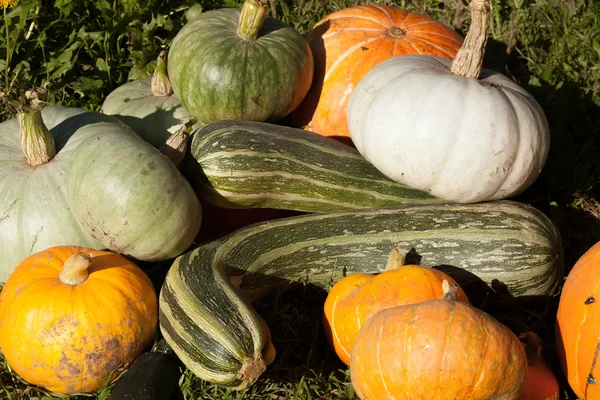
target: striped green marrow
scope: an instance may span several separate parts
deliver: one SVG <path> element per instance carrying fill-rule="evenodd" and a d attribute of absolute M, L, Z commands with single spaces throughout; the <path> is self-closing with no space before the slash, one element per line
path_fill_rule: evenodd
<path fill-rule="evenodd" d="M 197 164 L 188 177 L 198 189 L 200 196 L 209 203 L 226 208 L 272 208 L 311 212 L 334 211 L 351 209 L 384 207 L 402 204 L 431 204 L 445 201 L 392 181 L 386 177 L 367 161 L 353 148 L 337 141 L 308 131 L 273 124 L 245 121 L 217 121 L 204 126 L 193 135 L 191 153 Z"/>
<path fill-rule="evenodd" d="M 272 358 L 273 352 L 267 327 L 249 303 L 277 284 L 301 283 L 310 284 L 327 289 L 345 274 L 378 272 L 384 268 L 390 249 L 395 247 L 406 254 L 412 247 L 422 256 L 421 265 L 454 267 L 447 270 L 468 293 L 468 282 L 474 279 L 490 285 L 494 279 L 502 282 L 513 297 L 549 295 L 555 292 L 563 275 L 562 245 L 559 232 L 545 215 L 528 205 L 509 201 L 469 205 L 409 205 L 378 209 L 309 214 L 249 226 L 220 239 L 205 244 L 178 257 L 169 271 L 160 293 L 160 328 L 164 337 L 185 365 L 201 379 L 241 389 L 256 380 Z M 241 286 L 241 296 L 234 282 Z"/>

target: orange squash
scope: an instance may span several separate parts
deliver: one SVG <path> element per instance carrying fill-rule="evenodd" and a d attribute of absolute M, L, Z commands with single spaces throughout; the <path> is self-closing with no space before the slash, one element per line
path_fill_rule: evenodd
<path fill-rule="evenodd" d="M 527 357 L 528 363 L 524 389 L 518 400 L 559 400 L 560 391 L 558 382 L 550 366 L 541 355 L 542 347 L 541 341 L 535 333 L 531 332 L 518 336 L 524 344 Z"/>
<path fill-rule="evenodd" d="M 441 298 L 443 294 L 441 284 L 445 280 L 458 286 L 450 276 L 438 270 L 418 265 L 403 265 L 403 258 L 395 247 L 390 254 L 385 271 L 379 274 L 352 274 L 342 279 L 335 284 L 328 295 L 324 305 L 323 321 L 326 338 L 338 356 L 346 365 L 350 365 L 350 355 L 355 338 L 360 328 L 370 317 L 383 309 Z M 458 300 L 469 303 L 467 296 L 462 289 L 458 287 Z"/>
<path fill-rule="evenodd" d="M 109 377 L 117 378 L 119 368 L 125 367 L 150 346 L 156 333 L 158 321 L 158 308 L 157 295 L 150 280 L 142 270 L 123 256 L 107 251 L 100 251 L 73 246 L 58 246 L 33 254 L 21 262 L 8 279 L 0 295 L 0 347 L 9 365 L 25 380 L 54 392 L 69 394 L 93 392 L 103 386 Z"/>
<path fill-rule="evenodd" d="M 523 388 L 527 365 L 525 350 L 516 335 L 505 326 L 487 314 L 465 303 L 457 301 L 455 295 L 456 286 L 448 291 L 449 284 L 445 282 L 447 294 L 441 299 L 385 309 L 371 317 L 361 328 L 356 337 L 351 356 L 351 379 L 356 394 L 362 400 L 405 400 L 454 399 L 477 400 L 491 399 L 502 400 L 517 399 Z"/>
<path fill-rule="evenodd" d="M 346 119 L 348 102 L 354 89 L 363 76 L 376 65 L 391 57 L 408 54 L 418 54 L 433 55 L 452 60 L 462 44 L 462 38 L 450 28 L 426 15 L 411 13 L 399 7 L 371 5 L 361 5 L 343 9 L 330 14 L 317 23 L 307 38 L 313 54 L 315 69 L 311 88 L 303 101 L 292 114 L 292 124 L 326 136 L 333 136 L 351 145 Z"/>
<path fill-rule="evenodd" d="M 579 398 L 585 400 L 600 400 L 600 241 L 582 255 L 570 271 L 562 289 L 557 315 L 556 332 L 556 349 L 564 372 L 570 386 Z"/>

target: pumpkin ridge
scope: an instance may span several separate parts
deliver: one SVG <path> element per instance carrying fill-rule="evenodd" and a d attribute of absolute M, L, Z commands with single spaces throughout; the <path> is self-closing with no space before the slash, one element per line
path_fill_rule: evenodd
<path fill-rule="evenodd" d="M 482 349 L 481 358 L 483 360 L 484 360 L 487 353 L 488 349 L 489 340 L 490 336 L 488 328 L 486 324 L 482 324 L 481 318 L 479 321 L 480 327 L 481 325 L 484 329 L 486 334 L 486 337 L 484 345 Z M 483 371 L 483 368 L 478 368 L 478 373 L 477 371 L 476 379 L 474 379 L 473 384 L 471 387 L 471 391 L 468 393 L 471 394 L 477 387 L 481 379 Z M 469 396 L 464 396 L 467 397 Z"/>
<path fill-rule="evenodd" d="M 449 344 L 451 339 L 452 329 L 452 325 L 454 321 L 454 317 L 456 308 L 456 304 L 459 300 L 442 300 L 440 301 L 448 301 L 451 307 L 448 325 L 447 326 L 446 338 L 445 343 L 442 360 L 439 376 L 438 391 L 437 396 L 436 394 L 437 399 L 440 399 L 440 391 L 442 387 L 442 383 L 444 379 L 444 372 L 446 365 L 446 359 L 450 345 Z"/>
<path fill-rule="evenodd" d="M 414 43 L 413 43 L 409 40 L 406 38 L 402 38 L 406 44 L 408 44 L 418 55 L 422 55 L 422 54 L 421 50 L 417 47 L 416 47 Z M 394 53 L 395 51 L 396 44 L 395 42 Z"/>
<path fill-rule="evenodd" d="M 389 21 L 392 28 L 395 27 L 394 23 L 391 17 L 387 11 L 384 7 L 377 5 L 372 6 L 376 9 L 378 9 L 386 16 Z M 407 13 L 404 18 L 400 23 L 401 24 L 406 20 L 408 13 Z M 402 29 L 403 31 L 405 30 L 403 29 Z"/>
<path fill-rule="evenodd" d="M 376 28 L 346 28 L 342 31 L 345 33 L 346 32 L 379 32 L 382 34 L 381 37 L 384 37 L 386 32 L 384 29 Z M 322 39 L 327 39 L 333 37 L 334 37 L 340 34 L 340 32 L 334 31 L 321 35 Z"/>
<path fill-rule="evenodd" d="M 578 334 L 575 341 L 575 347 L 574 354 L 576 355 L 575 360 L 575 370 L 576 374 L 575 378 L 575 382 L 580 382 L 579 369 L 579 365 L 580 357 L 578 356 L 579 352 L 579 345 L 581 341 L 580 339 L 585 329 L 579 329 Z M 587 320 L 588 312 L 590 308 L 586 307 L 584 311 L 580 326 L 583 327 Z M 587 398 L 587 389 L 589 385 L 586 379 L 585 391 L 585 395 Z M 596 292 L 598 288 L 598 285 L 600 285 L 600 280 L 594 287 L 593 292 Z M 590 263 L 588 262 L 579 270 L 585 270 L 585 267 Z M 590 262 L 594 259 L 592 258 Z"/>
<path fill-rule="evenodd" d="M 240 119 L 245 119 L 246 103 L 246 76 L 248 69 L 248 46 L 245 41 L 240 44 L 243 46 L 243 54 L 241 62 L 242 66 L 240 74 L 242 78 L 240 85 L 240 93 L 239 91 L 240 96 L 239 100 L 240 104 Z"/>
<path fill-rule="evenodd" d="M 326 18 L 323 22 L 336 20 L 349 18 L 356 19 L 361 19 L 370 21 L 376 24 L 385 28 L 385 30 L 389 28 L 380 22 L 374 19 L 363 16 L 356 16 L 354 15 L 349 17 L 344 15 L 345 16 L 336 17 L 332 17 Z"/>
<path fill-rule="evenodd" d="M 388 397 L 390 392 L 385 378 L 382 373 L 381 362 L 381 350 L 380 346 L 382 341 L 381 339 L 385 326 L 383 323 L 380 327 L 379 334 L 376 343 L 376 351 L 375 349 L 378 370 L 383 386 L 385 389 L 386 393 L 388 393 Z"/>
<path fill-rule="evenodd" d="M 405 326 L 403 336 L 404 334 L 403 355 L 402 353 L 403 366 L 402 370 L 404 371 L 404 376 L 406 373 L 410 373 L 405 366 L 404 360 L 408 359 L 407 355 L 408 343 L 408 339 L 409 337 L 407 333 L 411 326 L 414 322 L 416 318 L 418 309 L 423 303 L 417 303 L 412 306 L 412 314 L 408 322 Z M 392 309 L 388 309 L 381 312 L 387 312 Z M 406 380 L 408 378 L 405 376 L 401 377 Z"/>
<path fill-rule="evenodd" d="M 379 40 L 388 35 L 382 35 L 374 38 L 370 38 L 351 47 L 347 50 L 341 55 L 336 60 L 326 71 L 324 77 L 324 81 L 326 81 L 334 70 L 340 66 L 346 58 L 357 50 L 374 41 Z"/>
<path fill-rule="evenodd" d="M 457 44 L 459 46 L 461 42 L 439 32 L 434 32 L 415 30 L 409 30 L 411 31 L 407 31 L 407 36 L 411 37 L 416 36 L 416 37 L 420 37 L 420 35 L 414 35 L 417 34 L 425 34 L 428 36 L 439 36 L 449 40 Z M 410 26 L 418 25 L 427 24 L 433 23 L 431 22 L 419 22 L 421 23 L 416 23 Z"/>
<path fill-rule="evenodd" d="M 417 36 L 415 36 L 409 35 L 409 36 L 405 38 L 405 41 L 409 43 L 415 50 L 417 50 L 418 54 L 422 54 L 419 49 L 416 48 L 412 42 L 414 40 L 425 43 L 430 46 L 438 50 L 446 55 L 451 58 L 453 55 L 443 48 L 424 39 Z"/>
<path fill-rule="evenodd" d="M 336 327 L 335 321 L 336 315 L 337 305 L 339 301 L 339 298 L 340 297 L 336 298 L 332 307 L 331 320 L 330 326 L 332 330 L 332 333 L 335 339 L 335 343 L 340 343 L 339 336 L 337 332 Z M 347 350 L 345 346 L 340 346 L 341 348 L 348 357 L 349 360 L 350 358 L 350 354 L 348 350 Z"/>
<path fill-rule="evenodd" d="M 279 83 L 281 83 L 281 76 L 280 72 L 278 68 L 282 63 L 277 61 L 277 60 L 269 50 L 269 49 L 266 45 L 262 45 L 260 48 L 266 56 L 276 67 L 270 70 L 274 75 L 273 79 Z M 280 112 L 275 114 L 286 115 L 288 110 L 282 110 L 281 114 Z M 256 99 L 256 103 L 262 108 L 260 104 L 260 98 Z M 270 113 L 273 113 L 274 110 L 270 110 Z M 251 100 L 255 101 L 254 99 Z"/>

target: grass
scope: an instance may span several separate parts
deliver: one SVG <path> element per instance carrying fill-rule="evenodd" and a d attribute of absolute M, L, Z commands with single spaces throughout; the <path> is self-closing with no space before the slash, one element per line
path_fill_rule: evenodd
<path fill-rule="evenodd" d="M 534 205 L 552 218 L 562 232 L 567 272 L 578 258 L 600 238 L 599 150 L 600 144 L 600 3 L 589 0 L 494 0 L 492 25 L 484 66 L 503 72 L 530 91 L 543 107 L 551 126 L 552 144 L 548 161 L 538 181 L 515 199 Z M 7 14 L 11 32 L 9 42 L 14 51 L 11 63 L 12 73 L 18 70 L 20 86 L 29 87 L 52 81 L 52 103 L 98 110 L 105 96 L 112 90 L 128 80 L 150 75 L 159 50 L 167 48 L 177 31 L 185 22 L 185 14 L 193 6 L 206 10 L 241 4 L 235 0 L 194 2 L 183 0 L 23 0 Z M 285 292 L 277 292 L 255 305 L 270 327 L 278 356 L 257 384 L 242 392 L 235 392 L 206 383 L 185 372 L 180 383 L 182 399 L 352 399 L 353 395 L 347 370 L 329 349 L 324 339 L 320 323 L 323 296 L 306 287 Z M 464 35 L 469 23 L 467 0 L 370 1 L 334 0 L 275 0 L 277 17 L 291 24 L 302 34 L 306 34 L 316 21 L 332 11 L 357 4 L 395 4 L 413 11 L 424 12 L 451 26 Z M 554 320 L 558 297 L 545 304 L 528 304 L 517 310 L 505 309 L 486 310 L 516 331 L 532 330 L 540 335 L 544 344 L 544 355 L 552 364 L 562 383 L 564 399 L 576 399 L 563 378 L 554 353 Z M 19 399 L 46 399 L 50 394 L 23 382 L 0 360 L 0 398 Z M 111 386 L 88 396 L 71 396 L 71 399 L 107 399 Z M 0 30 L 0 60 L 5 59 L 7 39 Z M 10 117 L 8 110 L 0 110 L 0 121 Z M 6 66 L 0 61 L 0 72 Z"/>

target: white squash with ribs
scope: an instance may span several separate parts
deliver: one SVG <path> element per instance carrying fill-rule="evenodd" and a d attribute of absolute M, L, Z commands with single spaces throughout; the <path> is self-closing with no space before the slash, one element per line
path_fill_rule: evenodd
<path fill-rule="evenodd" d="M 447 200 L 465 203 L 502 199 L 520 193 L 533 183 L 540 173 L 548 155 L 550 140 L 548 123 L 543 110 L 531 94 L 502 74 L 481 68 L 489 17 L 489 0 L 475 0 L 472 4 L 472 26 L 459 53 L 452 62 L 438 57 L 419 55 L 408 55 L 391 58 L 376 66 L 360 81 L 349 103 L 348 121 L 351 138 L 361 154 L 390 179 Z"/>

